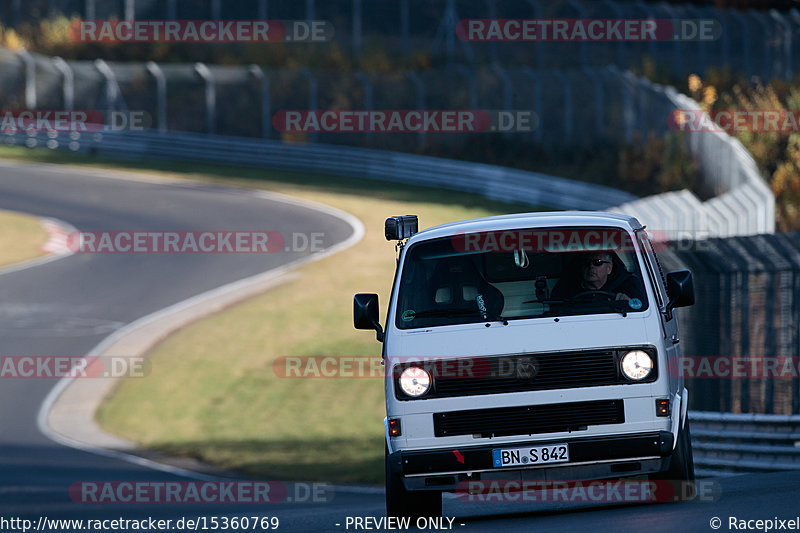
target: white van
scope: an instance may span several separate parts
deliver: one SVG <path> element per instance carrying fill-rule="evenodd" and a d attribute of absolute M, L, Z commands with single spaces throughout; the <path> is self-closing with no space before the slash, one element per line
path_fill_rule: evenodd
<path fill-rule="evenodd" d="M 638 476 L 642 479 L 660 479 L 693 487 L 694 471 L 687 413 L 688 393 L 678 372 L 670 372 L 681 353 L 674 308 L 694 304 L 692 276 L 688 270 L 664 274 L 643 226 L 634 217 L 602 212 L 553 212 L 507 215 L 455 222 L 417 232 L 417 216 L 391 217 L 386 222 L 386 239 L 398 241 L 399 257 L 384 328 L 378 320 L 378 295 L 361 293 L 354 298 L 354 327 L 376 330 L 386 367 L 386 495 L 388 516 L 432 516 L 442 514 L 442 491 L 456 491 L 464 482 L 476 480 L 596 480 Z M 675 492 L 675 499 L 692 498 L 694 489 Z"/>

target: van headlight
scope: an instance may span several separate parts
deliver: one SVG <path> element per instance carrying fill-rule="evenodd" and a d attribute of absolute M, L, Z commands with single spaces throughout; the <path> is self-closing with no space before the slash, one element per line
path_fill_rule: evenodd
<path fill-rule="evenodd" d="M 414 366 L 410 366 L 402 371 L 398 380 L 399 386 L 405 394 L 411 397 L 419 397 L 428 392 L 431 386 L 431 376 L 429 372 L 420 367 Z"/>
<path fill-rule="evenodd" d="M 641 350 L 633 350 L 626 353 L 622 358 L 620 364 L 623 374 L 629 379 L 635 381 L 640 381 L 646 378 L 652 373 L 654 365 L 653 360 L 649 354 Z"/>

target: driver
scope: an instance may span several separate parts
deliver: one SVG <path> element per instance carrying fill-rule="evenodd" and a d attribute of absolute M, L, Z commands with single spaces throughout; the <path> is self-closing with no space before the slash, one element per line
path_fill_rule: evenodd
<path fill-rule="evenodd" d="M 606 292 L 616 300 L 629 301 L 633 298 L 641 298 L 641 290 L 636 278 L 626 271 L 624 267 L 615 263 L 613 254 L 609 252 L 594 252 L 580 256 L 578 262 L 580 279 L 571 279 L 564 277 L 554 286 L 551 297 L 556 298 L 569 298 L 585 292 L 598 291 Z"/>

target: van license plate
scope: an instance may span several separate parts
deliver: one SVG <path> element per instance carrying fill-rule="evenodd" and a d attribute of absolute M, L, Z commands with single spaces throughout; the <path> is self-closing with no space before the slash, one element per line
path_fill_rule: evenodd
<path fill-rule="evenodd" d="M 560 443 L 543 446 L 534 446 L 521 448 L 493 449 L 493 466 L 496 468 L 519 466 L 527 466 L 539 464 L 565 462 L 569 462 L 569 452 L 567 443 Z"/>

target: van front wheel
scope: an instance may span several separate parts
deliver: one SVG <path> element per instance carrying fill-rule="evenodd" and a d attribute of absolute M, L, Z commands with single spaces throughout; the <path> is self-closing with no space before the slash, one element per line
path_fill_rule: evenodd
<path fill-rule="evenodd" d="M 672 486 L 672 498 L 666 501 L 690 501 L 696 496 L 694 464 L 688 416 L 683 427 L 680 431 L 677 443 L 670 459 L 670 466 L 666 471 L 650 476 L 650 479 L 663 482 L 669 482 Z M 657 486 L 656 491 L 662 488 Z"/>
<path fill-rule="evenodd" d="M 386 463 L 386 479 L 385 488 L 387 516 L 419 518 L 417 517 L 440 517 L 442 513 L 442 497 L 440 491 L 409 491 L 405 488 L 400 475 L 393 473 L 390 467 L 387 452 Z"/>

